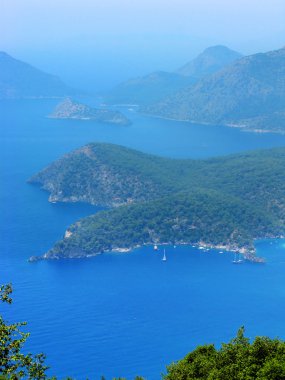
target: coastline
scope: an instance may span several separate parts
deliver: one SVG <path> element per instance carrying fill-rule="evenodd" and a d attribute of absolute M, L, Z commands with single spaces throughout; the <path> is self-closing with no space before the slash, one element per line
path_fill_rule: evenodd
<path fill-rule="evenodd" d="M 223 253 L 229 252 L 238 253 L 242 255 L 244 260 L 255 263 L 265 263 L 265 259 L 256 255 L 256 248 L 238 247 L 235 245 L 226 244 L 228 245 L 219 244 L 215 245 L 201 241 L 195 243 L 191 242 L 181 242 L 177 242 L 176 241 L 174 245 L 173 242 L 151 242 L 140 245 L 138 245 L 127 247 L 114 247 L 108 251 L 96 252 L 88 254 L 79 254 L 61 257 L 60 253 L 50 256 L 49 251 L 41 256 L 31 256 L 28 260 L 28 262 L 35 262 L 45 260 L 55 260 L 78 259 L 83 259 L 95 257 L 102 254 L 123 254 L 130 253 L 137 249 L 144 247 L 150 247 L 155 244 L 159 246 L 167 246 L 171 245 L 180 246 L 188 246 L 194 248 L 206 250 L 214 249 L 213 250 L 223 251 Z M 67 229 L 64 235 L 64 240 L 69 238 L 74 234 Z"/>
<path fill-rule="evenodd" d="M 138 111 L 141 115 L 160 119 L 172 121 L 183 122 L 198 125 L 218 127 L 222 127 L 235 128 L 239 129 L 243 132 L 249 133 L 268 134 L 278 134 L 285 135 L 285 131 L 279 130 L 272 130 L 256 128 L 254 129 L 250 129 L 248 125 L 244 124 L 232 123 L 223 123 L 219 124 L 208 122 L 204 122 L 195 120 L 181 119 L 162 116 L 157 115 Z"/>
<path fill-rule="evenodd" d="M 189 245 L 209 249 L 214 249 L 241 253 L 246 260 L 257 262 L 263 262 L 261 258 L 257 257 L 253 242 L 257 239 L 279 237 L 285 232 L 282 226 L 282 215 L 276 214 L 272 210 L 272 220 L 263 209 L 251 207 L 251 204 L 227 194 L 227 189 L 217 193 L 217 185 L 214 180 L 212 189 L 199 188 L 192 193 L 177 193 L 175 188 L 174 195 L 167 196 L 157 200 L 155 191 L 153 202 L 140 202 L 136 205 L 135 199 L 128 198 L 123 204 L 128 204 L 129 199 L 134 200 L 134 207 L 129 207 L 96 216 L 91 214 L 82 222 L 77 222 L 69 227 L 62 240 L 57 242 L 40 258 L 44 259 L 79 258 L 92 257 L 104 252 L 114 252 L 125 253 L 137 248 L 136 244 L 144 245 L 165 244 Z M 81 200 L 93 204 L 102 205 L 102 200 L 98 199 L 102 194 L 106 196 L 107 190 L 111 194 L 109 200 L 118 198 L 128 183 L 130 170 L 124 173 L 123 181 L 119 182 L 116 176 L 106 176 L 106 170 L 104 166 L 103 176 L 98 178 L 108 179 L 111 190 L 103 186 L 98 193 L 90 193 L 88 187 L 74 193 L 84 195 L 72 195 L 72 191 L 65 193 L 68 197 L 64 198 L 64 187 L 56 175 L 65 169 L 60 160 L 60 165 L 51 166 L 51 175 L 44 170 L 30 179 L 29 182 L 43 184 L 42 188 L 50 193 L 49 199 L 50 203 L 63 202 L 75 203 Z M 265 163 L 260 164 L 260 153 L 253 155 L 254 160 L 252 166 L 258 175 L 254 182 L 255 186 L 260 183 L 260 174 L 264 176 L 263 168 Z M 76 156 L 81 151 L 89 160 L 90 146 L 100 150 L 100 145 L 93 144 L 75 151 Z M 243 191 L 244 183 L 239 188 L 240 171 L 237 177 L 233 177 L 235 185 L 239 191 Z M 266 184 L 267 191 L 270 195 L 275 178 L 274 175 Z M 278 150 L 277 158 L 281 158 L 276 162 L 285 165 L 284 152 Z M 270 163 L 276 152 L 270 151 L 266 157 L 265 164 Z M 238 167 L 245 162 L 251 162 L 252 155 L 238 160 Z M 252 172 L 247 170 L 245 178 L 251 186 Z M 122 148 L 116 148 L 112 147 L 111 152 L 115 152 L 116 160 Z M 271 195 L 269 199 L 276 202 L 280 198 L 278 193 Z M 115 195 L 111 192 L 118 182 L 121 186 Z M 159 216 L 155 223 L 151 224 L 154 213 Z M 102 155 L 104 163 L 106 148 L 103 145 Z M 249 192 L 247 198 L 251 199 L 257 194 Z M 283 189 L 281 180 L 278 176 L 277 185 Z M 268 199 L 263 199 L 263 207 L 267 207 Z M 143 175 L 141 181 L 145 194 L 145 184 Z M 131 158 L 136 157 L 137 152 L 131 151 Z M 219 178 L 218 183 L 224 178 L 224 172 Z M 29 260 L 34 261 L 41 259 L 34 257 Z M 225 177 L 230 184 L 233 179 Z M 166 167 L 167 177 L 170 167 Z M 190 188 L 191 181 L 185 183 Z M 189 218 L 190 210 L 194 216 Z M 229 194 L 234 191 L 230 186 Z M 166 179 L 162 176 L 162 185 Z M 221 165 L 228 161 L 221 160 Z M 81 174 L 80 165 L 77 172 Z M 208 176 L 208 165 L 205 172 Z M 202 187 L 205 181 L 202 176 Z M 67 158 L 74 157 L 70 153 Z M 125 161 L 121 161 L 124 169 Z M 134 182 L 137 185 L 137 175 Z M 273 172 L 270 165 L 270 174 Z M 156 173 L 157 167 L 154 167 Z"/>

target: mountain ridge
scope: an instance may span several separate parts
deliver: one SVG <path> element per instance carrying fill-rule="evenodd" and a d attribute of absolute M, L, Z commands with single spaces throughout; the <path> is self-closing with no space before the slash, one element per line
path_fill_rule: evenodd
<path fill-rule="evenodd" d="M 65 84 L 56 76 L 44 72 L 23 61 L 14 58 L 5 52 L 0 52 L 0 99 L 36 98 L 41 98 L 64 97 L 70 95 L 75 95 L 78 91 L 69 87 Z"/>
<path fill-rule="evenodd" d="M 184 89 L 158 103 L 143 108 L 142 112 L 156 116 L 199 123 L 215 124 L 239 127 L 251 131 L 285 133 L 285 48 L 265 53 L 260 53 L 244 57 L 232 63 L 216 73 L 202 79 L 194 85 Z"/>
<path fill-rule="evenodd" d="M 183 66 L 183 67 L 173 72 L 157 71 L 141 77 L 130 79 L 118 85 L 104 97 L 106 103 L 117 104 L 140 105 L 146 105 L 157 101 L 195 83 L 201 78 L 210 74 L 220 69 L 234 60 L 240 58 L 242 55 L 224 46 L 217 45 L 206 49 L 197 57 Z"/>
<path fill-rule="evenodd" d="M 176 72 L 183 75 L 187 76 L 191 76 L 197 80 L 209 75 L 213 74 L 234 61 L 235 61 L 243 56 L 242 54 L 222 45 L 215 45 L 207 48 L 195 58 L 181 67 Z"/>

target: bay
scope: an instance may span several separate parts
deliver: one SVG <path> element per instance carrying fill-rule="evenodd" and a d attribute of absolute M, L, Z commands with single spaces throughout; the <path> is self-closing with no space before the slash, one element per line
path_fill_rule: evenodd
<path fill-rule="evenodd" d="M 258 253 L 268 261 L 265 265 L 250 264 L 232 265 L 232 253 L 203 252 L 191 247 L 167 247 L 167 262 L 162 262 L 161 250 L 156 254 L 151 247 L 143 247 L 130 254 L 112 254 L 84 260 L 27 263 L 28 256 L 42 254 L 61 238 L 67 226 L 80 218 L 98 211 L 95 207 L 83 204 L 52 204 L 47 202 L 48 194 L 36 187 L 25 183 L 30 176 L 64 154 L 89 142 L 99 141 L 116 143 L 158 155 L 181 158 L 203 158 L 254 149 L 285 145 L 285 135 L 245 133 L 235 129 L 197 125 L 153 118 L 141 115 L 127 108 L 122 109 L 134 123 L 126 127 L 82 121 L 54 120 L 46 118 L 57 101 L 53 100 L 0 101 L 0 153 L 1 177 L 0 198 L 1 210 L 0 233 L 0 283 L 12 282 L 15 288 L 13 306 L 0 305 L 0 311 L 9 320 L 27 320 L 31 335 L 27 348 L 33 352 L 45 352 L 52 373 L 62 378 L 68 375 L 80 379 L 98 379 L 104 374 L 108 379 L 118 375 L 131 379 L 138 373 L 150 380 L 159 379 L 167 364 L 180 358 L 197 345 L 212 342 L 219 344 L 230 339 L 241 325 L 245 325 L 247 334 L 252 337 L 258 334 L 285 337 L 283 318 L 285 307 L 285 241 L 279 240 L 257 242 Z"/>

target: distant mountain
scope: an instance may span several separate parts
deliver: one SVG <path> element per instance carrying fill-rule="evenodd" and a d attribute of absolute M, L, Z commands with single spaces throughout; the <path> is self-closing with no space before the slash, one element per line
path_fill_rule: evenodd
<path fill-rule="evenodd" d="M 131 123 L 121 112 L 105 109 L 99 109 L 91 107 L 82 103 L 76 102 L 69 98 L 65 98 L 63 101 L 58 104 L 52 114 L 49 115 L 50 118 L 61 119 L 91 120 L 106 123 L 118 124 L 123 125 L 128 125 Z"/>
<path fill-rule="evenodd" d="M 234 126 L 248 130 L 261 131 L 285 132 L 285 48 L 265 53 L 261 53 L 241 58 L 218 72 L 201 80 L 194 85 L 184 89 L 158 103 L 144 108 L 144 112 L 162 117 L 204 123 Z"/>
<path fill-rule="evenodd" d="M 126 250 L 142 245 L 153 244 L 190 244 L 237 250 L 251 257 L 254 251 L 253 239 L 284 235 L 285 229 L 285 148 L 247 152 L 226 157 L 203 160 L 184 160 L 161 158 L 116 145 L 93 143 L 71 152 L 53 163 L 31 178 L 28 182 L 38 184 L 50 193 L 49 201 L 54 202 L 88 202 L 93 204 L 115 208 L 78 221 L 69 228 L 64 239 L 55 245 L 44 257 L 46 258 L 87 257 L 101 252 L 121 249 Z"/>
<path fill-rule="evenodd" d="M 194 83 L 192 79 L 176 73 L 170 73 L 162 71 L 158 71 L 142 77 L 131 79 L 116 86 L 104 99 L 107 103 L 114 104 L 123 104 L 136 105 L 149 104 L 158 101 L 167 96 L 176 92 L 181 89 Z"/>
<path fill-rule="evenodd" d="M 197 80 L 214 73 L 236 60 L 242 57 L 242 54 L 228 48 L 228 47 L 220 45 L 216 45 L 218 46 L 213 46 L 206 49 L 194 59 L 188 63 L 177 70 L 177 73 L 182 75 L 189 76 Z"/>
<path fill-rule="evenodd" d="M 132 79 L 122 83 L 109 92 L 104 98 L 107 103 L 114 104 L 147 105 L 158 101 L 172 94 L 197 82 L 200 78 L 213 73 L 236 59 L 240 58 L 242 55 L 223 46 L 215 46 L 207 49 L 195 59 L 181 68 L 176 73 L 172 73 L 163 71 L 154 72 L 145 76 Z"/>
<path fill-rule="evenodd" d="M 28 64 L 14 58 L 4 52 L 0 52 L 0 99 L 5 99 L 41 97 L 61 97 L 69 95 L 74 95 L 76 91 L 70 88 L 61 81 L 58 77 L 51 75 L 39 70 Z"/>

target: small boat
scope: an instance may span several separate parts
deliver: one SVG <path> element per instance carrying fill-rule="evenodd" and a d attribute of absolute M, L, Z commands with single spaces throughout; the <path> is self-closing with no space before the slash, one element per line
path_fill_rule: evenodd
<path fill-rule="evenodd" d="M 154 250 L 157 251 L 158 250 L 158 246 L 156 245 L 154 245 Z"/>
<path fill-rule="evenodd" d="M 223 251 L 219 251 L 220 255 L 221 254 L 225 253 Z"/>
<path fill-rule="evenodd" d="M 234 260 L 231 262 L 234 264 L 240 264 L 244 261 L 241 259 L 240 258 L 240 254 L 235 252 Z"/>
<path fill-rule="evenodd" d="M 164 250 L 164 254 L 162 260 L 163 261 L 167 261 L 165 249 Z"/>

